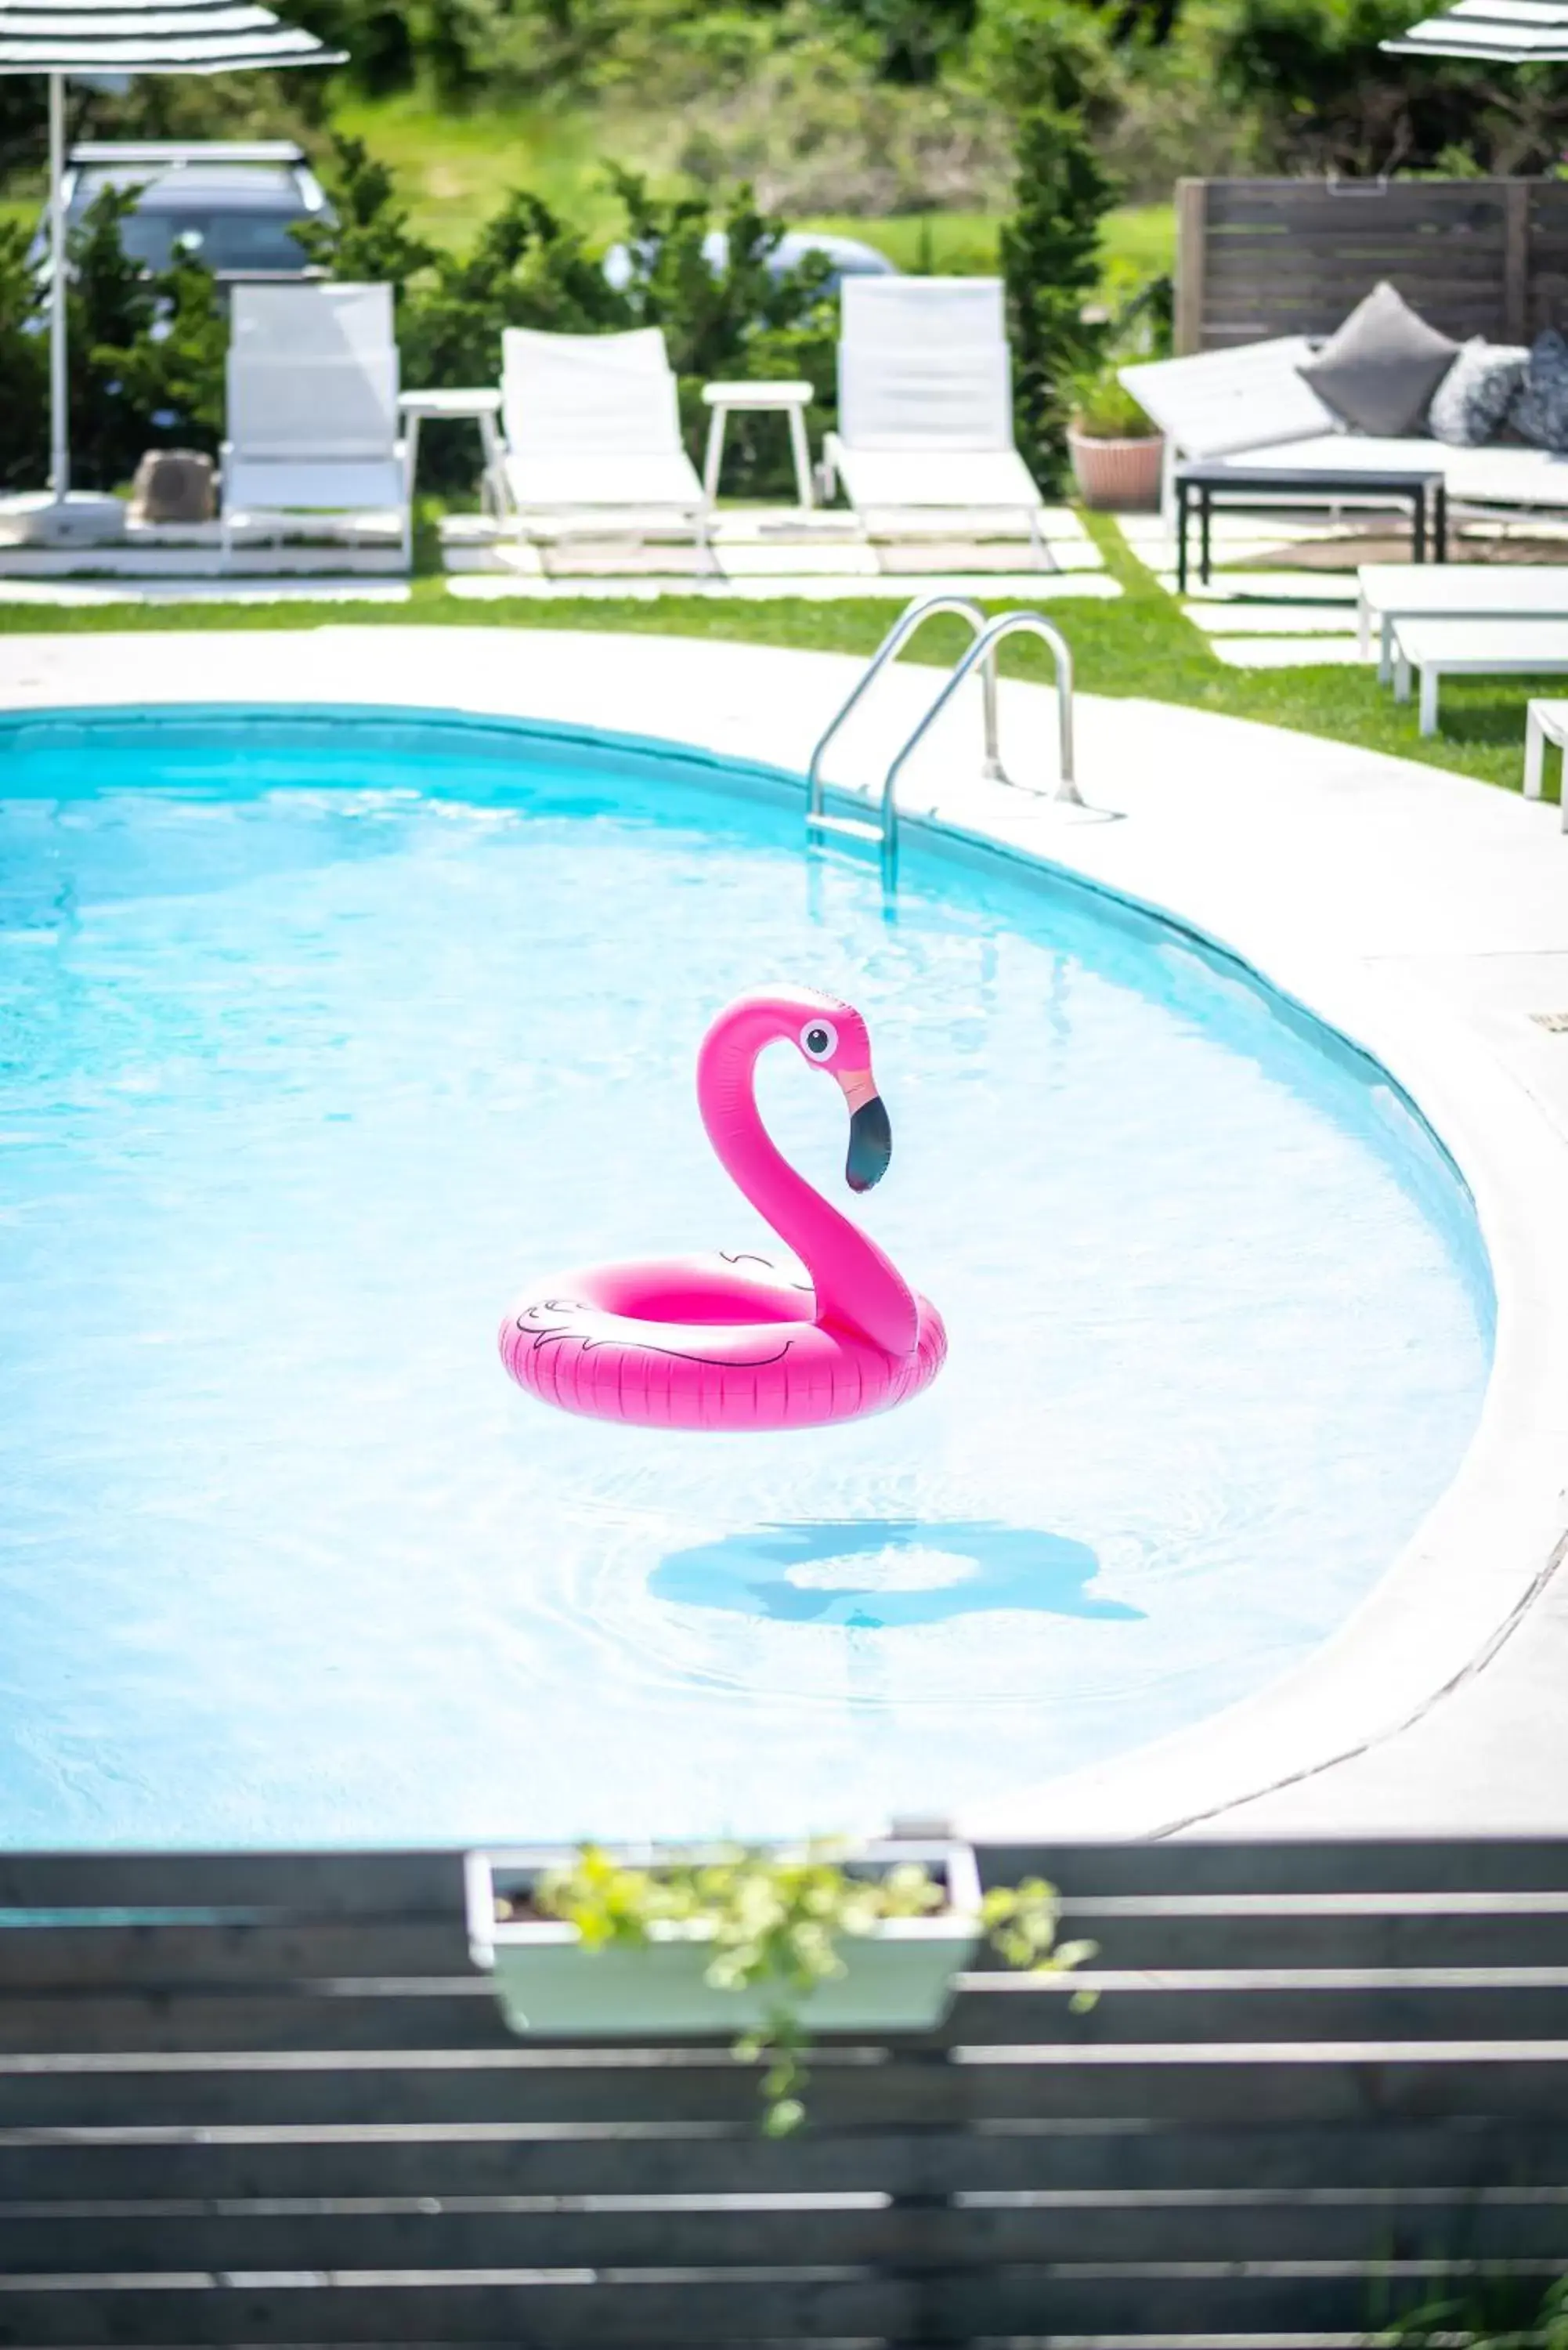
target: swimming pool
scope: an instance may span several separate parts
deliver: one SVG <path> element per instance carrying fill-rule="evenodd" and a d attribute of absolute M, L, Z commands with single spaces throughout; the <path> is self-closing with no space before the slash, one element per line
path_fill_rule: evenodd
<path fill-rule="evenodd" d="M 1299 1662 L 1363 1596 L 1449 1481 L 1476 1422 L 1490 1355 L 1490 1285 L 1467 1196 L 1429 1135 L 1379 1072 L 1197 942 L 1075 884 L 909 838 L 896 907 L 867 866 L 801 854 L 798 802 L 761 773 L 536 730 L 385 714 L 235 712 L 16 723 L 0 729 L 0 1004 L 6 1074 L 0 1132 L 0 1841 L 21 1843 L 369 1842 L 827 1828 L 947 1812 L 1194 1723 Z M 897 1415 L 792 1436 L 672 1436 L 563 1419 L 516 1395 L 493 1351 L 498 1313 L 528 1279 L 584 1259 L 767 1243 L 709 1154 L 692 1096 L 697 1038 L 729 995 L 779 977 L 827 986 L 867 1014 L 895 1134 L 892 1172 L 855 1211 L 947 1318 L 952 1356 L 932 1390 Z M 763 1062 L 760 1095 L 780 1144 L 828 1196 L 842 1200 L 843 1107 L 793 1055 Z"/>

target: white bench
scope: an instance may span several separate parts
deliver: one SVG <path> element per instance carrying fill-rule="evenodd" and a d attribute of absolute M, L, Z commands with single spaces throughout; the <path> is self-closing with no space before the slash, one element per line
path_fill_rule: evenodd
<path fill-rule="evenodd" d="M 1412 671 L 1419 677 L 1419 733 L 1425 737 L 1438 732 L 1439 682 L 1445 675 L 1532 675 L 1568 671 L 1568 619 L 1524 621 L 1490 619 L 1396 620 L 1393 627 L 1396 699 L 1408 701 Z"/>
<path fill-rule="evenodd" d="M 1422 619 L 1568 619 L 1568 566 L 1377 564 L 1358 567 L 1358 641 L 1363 657 L 1370 653 L 1373 619 L 1379 627 L 1378 679 L 1386 684 L 1391 677 L 1393 630 L 1397 620 Z"/>
<path fill-rule="evenodd" d="M 1523 792 L 1527 798 L 1540 799 L 1542 792 L 1544 753 L 1548 741 L 1561 751 L 1568 750 L 1568 701 L 1550 700 L 1532 700 L 1527 706 Z M 1568 788 L 1561 792 L 1563 829 L 1568 832 Z"/>

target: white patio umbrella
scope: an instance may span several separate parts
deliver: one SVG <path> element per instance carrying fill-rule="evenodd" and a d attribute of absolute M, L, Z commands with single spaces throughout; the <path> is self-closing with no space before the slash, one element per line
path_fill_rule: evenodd
<path fill-rule="evenodd" d="M 70 76 L 202 73 L 342 62 L 346 53 L 328 49 L 309 33 L 280 22 L 267 8 L 246 0 L 0 0 L 0 75 L 38 74 L 47 76 L 49 142 L 51 468 L 48 501 L 28 502 L 58 510 L 63 523 L 69 492 L 67 382 L 66 221 L 63 192 L 65 82 Z"/>
<path fill-rule="evenodd" d="M 1384 50 L 1398 54 L 1516 64 L 1568 59 L 1568 0 L 1457 0 L 1456 5 L 1414 25 L 1402 36 L 1379 44 Z"/>

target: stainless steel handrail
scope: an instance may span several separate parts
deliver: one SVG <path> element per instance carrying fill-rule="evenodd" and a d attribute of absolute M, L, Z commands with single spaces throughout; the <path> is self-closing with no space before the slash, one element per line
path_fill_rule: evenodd
<path fill-rule="evenodd" d="M 976 643 L 988 632 L 985 616 L 972 599 L 952 595 L 939 595 L 910 602 L 884 639 L 846 701 L 839 707 L 813 750 L 807 770 L 808 801 L 806 820 L 808 835 L 824 825 L 822 763 L 827 748 L 873 682 L 929 618 L 948 614 L 968 619 Z M 991 780 L 1006 780 L 1000 764 L 995 663 L 987 662 L 983 681 L 984 705 L 985 775 Z"/>
<path fill-rule="evenodd" d="M 1025 630 L 1047 643 L 1054 655 L 1058 708 L 1059 754 L 1057 784 L 1050 796 L 1058 804 L 1084 806 L 1074 775 L 1073 701 L 1073 663 L 1069 646 L 1058 629 L 1036 611 L 1016 610 L 1000 616 L 975 639 L 887 770 L 880 802 L 882 852 L 885 877 L 889 884 L 897 878 L 898 817 L 895 786 L 902 768 L 968 675 L 981 662 L 993 679 L 995 650 L 1007 636 Z"/>

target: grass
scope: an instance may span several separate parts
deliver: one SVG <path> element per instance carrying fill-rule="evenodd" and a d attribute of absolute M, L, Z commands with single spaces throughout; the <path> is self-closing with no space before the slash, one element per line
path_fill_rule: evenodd
<path fill-rule="evenodd" d="M 856 237 L 887 255 L 898 268 L 915 274 L 991 275 L 998 269 L 1001 216 L 990 213 L 933 213 L 870 219 L 850 214 L 818 214 L 802 220 L 798 225 Z"/>
<path fill-rule="evenodd" d="M 335 109 L 335 127 L 360 140 L 397 174 L 415 228 L 435 244 L 452 248 L 466 245 L 511 190 L 525 185 L 593 237 L 608 237 L 618 224 L 616 206 L 605 184 L 604 161 L 610 154 L 634 167 L 636 150 L 607 120 L 564 110 L 517 109 L 444 112 L 412 96 L 345 101 Z"/>
<path fill-rule="evenodd" d="M 1414 704 L 1397 705 L 1370 668 L 1322 667 L 1251 672 L 1224 667 L 1175 601 L 1131 556 L 1113 523 L 1090 515 L 1085 520 L 1125 592 L 1118 601 L 1064 602 L 1052 610 L 1072 644 L 1080 686 L 1089 693 L 1149 698 L 1266 723 L 1417 761 L 1517 790 L 1521 782 L 1525 701 L 1541 687 L 1527 681 L 1455 680 L 1444 686 L 1444 734 L 1424 741 L 1417 733 Z M 269 605 L 111 606 L 82 608 L 0 606 L 0 634 L 151 632 L 168 629 L 275 629 L 337 624 L 396 627 L 412 622 L 444 625 L 601 630 L 758 642 L 866 655 L 873 650 L 892 620 L 894 608 L 884 600 L 731 602 L 671 597 L 654 602 L 589 598 L 468 604 L 448 595 L 440 578 L 421 578 L 405 606 L 341 604 L 326 612 L 286 603 Z M 919 658 L 950 663 L 968 640 L 957 621 L 935 624 L 919 639 Z M 1025 639 L 1002 648 L 1003 671 L 1027 678 L 1049 676 L 1045 649 Z"/>
<path fill-rule="evenodd" d="M 1176 224 L 1174 204 L 1148 204 L 1116 208 L 1106 218 L 1101 246 L 1102 265 L 1107 282 L 1135 286 L 1174 271 L 1176 253 Z"/>
<path fill-rule="evenodd" d="M 412 97 L 344 102 L 335 119 L 395 170 L 404 187 L 414 225 L 431 241 L 450 247 L 465 244 L 510 188 L 526 184 L 593 236 L 608 236 L 618 225 L 615 206 L 604 185 L 604 161 L 611 154 L 630 167 L 647 161 L 637 117 L 542 108 L 447 112 Z M 996 271 L 1001 215 L 981 212 L 936 212 L 876 219 L 852 214 L 815 214 L 791 223 L 862 238 L 906 271 L 984 275 Z M 1120 207 L 1108 216 L 1103 244 L 1107 285 L 1125 286 L 1170 270 L 1174 262 L 1174 208 L 1168 204 Z"/>
<path fill-rule="evenodd" d="M 414 227 L 434 244 L 453 249 L 466 244 L 511 189 L 526 185 L 594 239 L 608 240 L 620 226 L 617 208 L 605 183 L 605 161 L 610 156 L 633 168 L 656 161 L 647 122 L 635 114 L 535 107 L 445 110 L 413 94 L 377 99 L 345 98 L 335 109 L 336 127 L 361 140 L 399 176 Z M 980 212 L 935 212 L 885 218 L 821 214 L 791 222 L 861 238 L 907 271 L 985 276 L 997 270 L 1001 214 Z M 1121 294 L 1174 265 L 1174 210 L 1167 204 L 1119 208 L 1107 218 L 1102 246 L 1106 290 Z M 32 227 L 43 200 L 43 177 L 13 180 L 0 193 L 0 220 L 14 219 Z"/>

